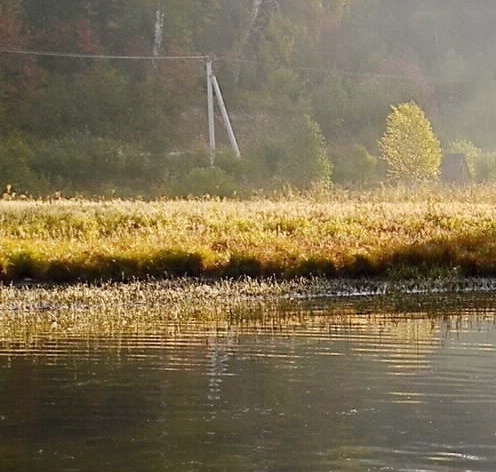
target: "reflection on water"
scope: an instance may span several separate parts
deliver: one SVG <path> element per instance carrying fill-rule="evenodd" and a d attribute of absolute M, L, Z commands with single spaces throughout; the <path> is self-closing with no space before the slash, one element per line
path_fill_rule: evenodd
<path fill-rule="evenodd" d="M 400 315 L 336 313 L 328 314 L 322 306 L 305 312 L 280 314 L 278 319 L 198 329 L 193 324 L 174 334 L 121 335 L 110 338 L 40 337 L 27 343 L 0 344 L 0 471 L 262 471 L 496 471 L 496 314 L 490 310 L 474 313 L 464 305 L 444 316 L 433 317 L 413 312 Z"/>

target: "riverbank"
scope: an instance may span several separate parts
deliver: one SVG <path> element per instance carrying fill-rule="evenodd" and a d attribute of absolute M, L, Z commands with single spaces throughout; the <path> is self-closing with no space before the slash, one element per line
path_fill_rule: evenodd
<path fill-rule="evenodd" d="M 239 201 L 214 199 L 170 200 L 148 202 L 115 200 L 108 201 L 72 200 L 38 201 L 0 201 L 0 278 L 4 283 L 33 281 L 50 283 L 145 280 L 187 276 L 212 278 L 261 277 L 277 277 L 282 279 L 317 276 L 333 279 L 373 277 L 394 280 L 424 277 L 436 278 L 491 277 L 496 275 L 496 191 L 494 186 L 475 186 L 457 190 L 440 187 L 397 188 L 355 193 L 340 190 L 303 196 L 290 196 Z"/>

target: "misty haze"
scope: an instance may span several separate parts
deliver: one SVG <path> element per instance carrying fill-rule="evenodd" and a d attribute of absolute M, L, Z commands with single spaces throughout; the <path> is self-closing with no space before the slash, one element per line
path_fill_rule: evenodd
<path fill-rule="evenodd" d="M 240 472 L 495 471 L 496 223 L 496 2 L 492 0 L 0 0 L 0 471 Z"/>

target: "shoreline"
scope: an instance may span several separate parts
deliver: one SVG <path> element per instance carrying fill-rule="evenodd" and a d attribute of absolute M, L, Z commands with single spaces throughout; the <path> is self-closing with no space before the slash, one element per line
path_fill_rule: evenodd
<path fill-rule="evenodd" d="M 29 349 L 57 339 L 91 340 L 119 339 L 123 336 L 152 336 L 165 337 L 187 335 L 200 336 L 232 336 L 245 330 L 263 333 L 278 333 L 283 326 L 296 329 L 308 323 L 320 323 L 331 328 L 333 318 L 346 319 L 351 323 L 372 323 L 405 318 L 454 317 L 454 322 L 462 316 L 496 317 L 496 279 L 431 279 L 390 282 L 382 280 L 353 280 L 336 282 L 321 278 L 284 280 L 247 278 L 224 280 L 182 278 L 156 281 L 118 283 L 49 285 L 45 284 L 7 285 L 0 287 L 0 345 L 25 346 Z"/>
<path fill-rule="evenodd" d="M 211 303 L 225 304 L 259 302 L 265 303 L 319 301 L 344 301 L 354 299 L 375 299 L 384 297 L 393 299 L 410 296 L 427 296 L 496 294 L 496 278 L 473 277 L 441 278 L 424 278 L 397 280 L 378 278 L 346 279 L 331 279 L 319 277 L 282 279 L 244 276 L 237 278 L 192 278 L 188 277 L 122 281 L 111 281 L 66 283 L 62 284 L 49 282 L 23 281 L 0 285 L 0 312 L 29 310 L 31 309 L 45 311 L 51 308 L 50 303 L 38 304 L 29 304 L 24 301 L 45 298 L 47 302 L 52 298 L 63 302 L 64 308 L 70 308 L 77 304 L 91 308 L 92 301 L 97 300 L 100 304 L 103 297 L 116 295 L 116 303 L 130 307 L 143 305 L 147 303 L 165 307 L 170 303 L 180 301 L 184 303 L 195 302 L 200 305 Z M 66 294 L 71 296 L 64 298 Z"/>

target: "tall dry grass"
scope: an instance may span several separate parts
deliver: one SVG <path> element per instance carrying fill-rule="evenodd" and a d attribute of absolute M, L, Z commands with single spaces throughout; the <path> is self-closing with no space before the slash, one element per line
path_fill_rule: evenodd
<path fill-rule="evenodd" d="M 71 200 L 43 201 L 0 201 L 0 277 L 5 281 L 29 279 L 60 282 L 65 281 L 176 276 L 257 276 L 266 275 L 295 276 L 322 275 L 332 277 L 373 275 L 407 277 L 427 274 L 493 275 L 496 271 L 496 186 L 473 186 L 460 189 L 436 186 L 382 188 L 363 192 L 340 189 L 303 194 L 289 194 L 241 201 L 212 199 L 137 201 L 114 200 L 108 201 Z"/>

